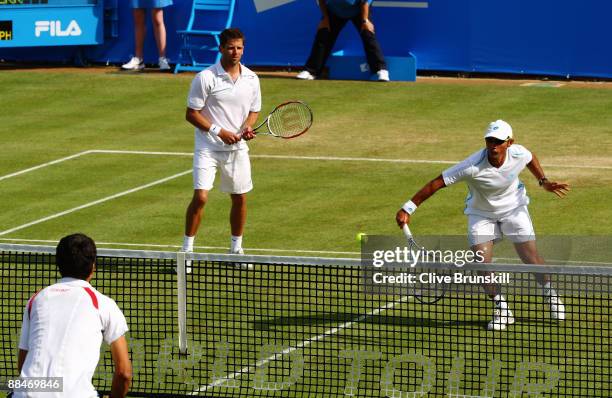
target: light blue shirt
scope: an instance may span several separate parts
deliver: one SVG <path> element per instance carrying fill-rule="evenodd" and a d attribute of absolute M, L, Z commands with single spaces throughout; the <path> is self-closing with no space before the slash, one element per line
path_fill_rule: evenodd
<path fill-rule="evenodd" d="M 371 4 L 373 0 L 326 0 L 326 3 L 328 10 L 338 17 L 349 19 L 354 17 L 360 14 L 361 3 L 366 3 Z"/>

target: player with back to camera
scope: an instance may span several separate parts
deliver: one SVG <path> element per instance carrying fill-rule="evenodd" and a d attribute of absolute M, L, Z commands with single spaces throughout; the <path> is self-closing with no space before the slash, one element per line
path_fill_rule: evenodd
<path fill-rule="evenodd" d="M 464 212 L 468 217 L 468 236 L 473 252 L 482 251 L 485 263 L 492 263 L 494 243 L 504 236 L 511 240 L 519 257 L 525 264 L 544 264 L 544 259 L 539 255 L 536 244 L 534 230 L 527 207 L 529 200 L 524 184 L 519 180 L 519 174 L 526 167 L 535 177 L 542 188 L 562 198 L 569 192 L 569 184 L 548 181 L 536 156 L 526 148 L 515 143 L 511 126 L 503 120 L 498 120 L 489 124 L 484 136 L 487 147 L 476 152 L 461 162 L 445 171 L 418 191 L 396 214 L 396 222 L 400 227 L 410 222 L 411 216 L 421 204 L 440 189 L 460 181 L 465 181 L 469 189 Z M 514 316 L 497 284 L 482 285 L 485 291 L 495 304 L 493 318 L 488 324 L 488 330 L 504 330 L 508 324 L 514 323 Z M 542 288 L 543 297 L 549 305 L 552 319 L 565 320 L 565 307 L 551 283 L 549 274 L 536 274 L 536 279 Z"/>
<path fill-rule="evenodd" d="M 218 168 L 221 175 L 221 191 L 229 194 L 231 198 L 230 222 L 231 230 L 230 254 L 243 254 L 242 239 L 247 214 L 246 193 L 252 190 L 251 168 L 246 141 L 255 137 L 252 127 L 256 121 L 261 107 L 261 97 L 259 80 L 257 75 L 240 63 L 244 50 L 244 37 L 241 31 L 234 27 L 223 31 L 220 36 L 221 61 L 198 73 L 192 81 L 185 118 L 195 127 L 195 149 L 193 165 L 193 196 L 186 212 L 185 233 L 182 250 L 188 252 L 193 251 L 194 240 L 202 218 L 204 208 Z"/>
<path fill-rule="evenodd" d="M 58 282 L 47 287 L 32 296 L 28 301 L 24 311 L 17 366 L 21 378 L 42 377 L 62 377 L 63 392 L 35 392 L 14 391 L 14 398 L 52 398 L 67 397 L 92 398 L 99 397 L 91 381 L 99 360 L 101 344 L 103 340 L 109 345 L 115 368 L 111 388 L 111 398 L 121 398 L 126 396 L 132 379 L 132 370 L 125 333 L 129 330 L 125 318 L 115 301 L 99 292 L 89 284 L 95 271 L 96 247 L 92 239 L 82 234 L 72 234 L 61 239 L 56 250 L 56 262 L 62 277 Z"/>

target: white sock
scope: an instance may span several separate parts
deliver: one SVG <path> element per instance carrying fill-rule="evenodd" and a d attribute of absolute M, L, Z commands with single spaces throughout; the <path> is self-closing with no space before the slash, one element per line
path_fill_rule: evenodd
<path fill-rule="evenodd" d="M 231 247 L 230 249 L 233 253 L 238 251 L 242 249 L 242 236 L 233 236 L 232 234 L 231 239 Z"/>
<path fill-rule="evenodd" d="M 195 236 L 184 236 L 183 247 L 182 245 L 182 250 L 186 252 L 192 252 L 195 238 Z"/>
<path fill-rule="evenodd" d="M 501 309 L 508 309 L 508 305 L 504 298 L 501 294 L 497 294 L 493 299 L 494 302 L 496 307 L 498 307 Z"/>

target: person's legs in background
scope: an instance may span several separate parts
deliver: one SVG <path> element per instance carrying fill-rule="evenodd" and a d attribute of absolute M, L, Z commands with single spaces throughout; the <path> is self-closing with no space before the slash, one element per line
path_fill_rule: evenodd
<path fill-rule="evenodd" d="M 169 62 L 166 56 L 166 30 L 164 22 L 163 9 L 159 8 L 154 8 L 151 12 L 152 23 L 159 56 L 158 63 L 160 70 L 170 70 Z"/>
<path fill-rule="evenodd" d="M 140 70 L 144 69 L 144 42 L 146 34 L 146 23 L 145 19 L 146 15 L 146 10 L 143 8 L 133 8 L 134 32 L 134 38 L 135 44 L 134 51 L 134 55 L 130 61 L 122 66 L 122 69 L 129 70 Z"/>
<path fill-rule="evenodd" d="M 303 80 L 312 80 L 320 76 L 322 72 L 326 62 L 341 31 L 347 22 L 347 20 L 336 16 L 330 13 L 329 16 L 330 29 L 324 28 L 319 28 L 316 33 L 315 37 L 308 60 L 306 61 L 305 70 L 301 72 L 297 75 L 297 78 Z"/>
<path fill-rule="evenodd" d="M 376 78 L 380 81 L 389 81 L 389 75 L 383 53 L 379 43 L 374 32 L 372 32 L 366 29 L 362 29 L 362 22 L 360 16 L 358 16 L 352 19 L 352 23 L 356 28 L 360 35 L 368 64 L 372 73 L 377 75 Z"/>

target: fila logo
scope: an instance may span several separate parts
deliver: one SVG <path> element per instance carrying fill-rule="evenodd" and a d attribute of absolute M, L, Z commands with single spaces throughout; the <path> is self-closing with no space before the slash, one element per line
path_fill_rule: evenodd
<path fill-rule="evenodd" d="M 81 29 L 76 20 L 71 20 L 69 24 L 65 30 L 62 30 L 62 26 L 61 21 L 57 20 L 53 21 L 35 21 L 35 36 L 40 37 L 43 32 L 47 32 L 52 37 L 80 36 L 82 33 Z"/>

